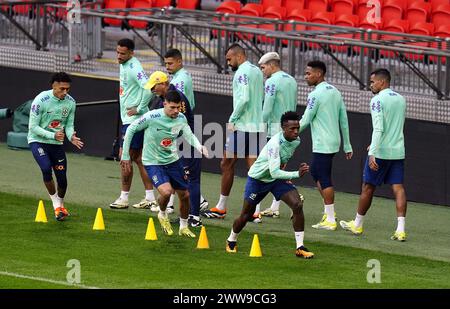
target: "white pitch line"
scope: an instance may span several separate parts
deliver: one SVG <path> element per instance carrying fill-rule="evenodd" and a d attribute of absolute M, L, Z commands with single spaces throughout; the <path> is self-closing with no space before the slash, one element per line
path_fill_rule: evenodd
<path fill-rule="evenodd" d="M 87 289 L 101 289 L 97 287 L 88 286 L 80 284 L 73 284 L 63 281 L 54 280 L 50 279 L 25 275 L 15 273 L 11 273 L 6 271 L 0 271 L 0 275 L 8 276 L 13 277 L 27 279 L 38 281 L 46 282 L 56 284 Z"/>

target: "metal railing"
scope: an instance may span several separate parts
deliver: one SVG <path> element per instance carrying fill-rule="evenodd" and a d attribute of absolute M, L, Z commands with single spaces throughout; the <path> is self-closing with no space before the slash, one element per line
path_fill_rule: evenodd
<path fill-rule="evenodd" d="M 251 62 L 256 63 L 265 52 L 276 51 L 281 55 L 283 68 L 297 78 L 301 78 L 307 62 L 314 59 L 321 59 L 327 63 L 327 78 L 330 82 L 347 85 L 361 89 L 368 89 L 368 74 L 376 67 L 387 67 L 393 74 L 393 86 L 399 91 L 421 95 L 434 96 L 440 99 L 449 99 L 450 87 L 450 39 L 328 25 L 294 21 L 274 20 L 262 18 L 202 11 L 181 10 L 172 8 L 156 9 L 101 9 L 97 7 L 81 8 L 81 25 L 78 31 L 80 39 L 70 42 L 51 40 L 41 46 L 69 48 L 85 53 L 78 60 L 88 59 L 102 54 L 102 42 L 100 22 L 106 18 L 121 20 L 123 31 L 129 31 L 138 39 L 139 43 L 151 52 L 150 59 L 163 63 L 162 57 L 169 48 L 177 48 L 182 51 L 185 65 L 224 74 L 229 73 L 225 57 L 225 50 L 236 41 L 246 48 L 248 57 Z M 58 27 L 57 23 L 62 24 L 60 33 L 64 33 L 64 21 L 47 19 L 48 28 Z M 135 29 L 130 25 L 131 20 L 147 22 L 147 29 Z M 103 32 L 107 41 L 110 27 L 105 25 Z M 132 15 L 136 12 L 145 12 L 147 15 Z M 14 27 L 13 23 L 9 23 L 8 32 Z M 46 5 L 55 11 L 58 6 Z M 77 54 L 73 52 L 68 59 L 73 59 Z M 15 38 L 20 41 L 30 38 Z M 0 41 L 3 41 L 0 30 Z"/>

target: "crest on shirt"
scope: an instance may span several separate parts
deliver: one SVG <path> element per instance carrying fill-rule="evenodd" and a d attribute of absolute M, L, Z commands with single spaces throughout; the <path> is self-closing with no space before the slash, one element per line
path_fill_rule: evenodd
<path fill-rule="evenodd" d="M 38 104 L 33 104 L 31 110 L 35 115 L 39 115 L 40 109 L 40 105 Z"/>
<path fill-rule="evenodd" d="M 241 75 L 238 78 L 238 82 L 241 84 L 247 85 L 249 81 L 248 78 L 249 77 L 245 74 Z"/>
<path fill-rule="evenodd" d="M 313 109 L 313 106 L 314 108 L 316 98 L 314 97 L 310 98 L 308 98 L 307 103 L 307 108 L 309 109 Z"/>
<path fill-rule="evenodd" d="M 69 109 L 67 107 L 63 107 L 62 110 L 62 117 L 67 117 L 69 113 Z"/>
<path fill-rule="evenodd" d="M 61 127 L 61 121 L 57 120 L 54 120 L 50 122 L 48 126 L 49 128 L 53 129 L 57 129 Z"/>
<path fill-rule="evenodd" d="M 160 145 L 166 148 L 172 145 L 172 139 L 169 138 L 165 138 L 161 140 Z"/>
<path fill-rule="evenodd" d="M 381 103 L 379 100 L 376 102 L 372 102 L 372 106 L 371 107 L 372 111 L 380 112 L 381 110 Z"/>

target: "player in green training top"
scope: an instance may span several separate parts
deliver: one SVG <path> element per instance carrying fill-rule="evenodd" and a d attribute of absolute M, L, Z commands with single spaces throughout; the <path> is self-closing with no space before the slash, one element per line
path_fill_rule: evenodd
<path fill-rule="evenodd" d="M 180 91 L 185 95 L 189 102 L 192 111 L 194 111 L 195 103 L 192 78 L 189 72 L 184 68 L 183 63 L 182 55 L 179 49 L 169 49 L 164 56 L 164 60 L 166 69 L 168 73 L 172 75 L 172 80 L 171 78 L 170 84 L 174 85 L 176 89 Z M 208 206 L 208 203 L 204 197 L 200 194 L 200 209 L 206 210 Z M 168 207 L 173 206 L 174 196 L 172 194 Z"/>
<path fill-rule="evenodd" d="M 126 170 L 130 170 L 130 155 L 129 151 L 131 142 L 134 135 L 140 131 L 144 131 L 144 143 L 142 160 L 148 175 L 153 184 L 157 189 L 159 193 L 158 202 L 160 209 L 158 217 L 164 232 L 168 235 L 172 235 L 173 231 L 166 210 L 167 204 L 173 191 L 176 191 L 180 200 L 180 223 L 179 236 L 195 237 L 195 234 L 190 231 L 188 227 L 188 218 L 190 206 L 188 188 L 188 184 L 181 161 L 178 154 L 176 139 L 181 136 L 185 138 L 187 142 L 204 155 L 209 156 L 206 148 L 202 146 L 191 130 L 185 116 L 180 112 L 181 102 L 181 96 L 176 90 L 168 91 L 165 95 L 164 108 L 156 109 L 148 112 L 138 119 L 133 122 L 128 128 L 125 137 L 121 161 L 122 167 Z"/>
<path fill-rule="evenodd" d="M 293 77 L 281 70 L 280 56 L 275 52 L 268 52 L 262 56 L 258 63 L 263 73 L 267 78 L 265 85 L 265 94 L 263 110 L 263 121 L 267 126 L 267 141 L 276 134 L 281 131 L 280 120 L 282 115 L 288 111 L 296 111 L 297 105 L 297 82 Z M 279 213 L 280 201 L 274 198 L 270 207 L 261 212 L 261 216 L 275 217 L 279 217 Z"/>
<path fill-rule="evenodd" d="M 334 206 L 334 190 L 331 178 L 332 162 L 334 155 L 339 151 L 341 143 L 340 131 L 341 131 L 344 143 L 343 147 L 347 160 L 351 159 L 353 154 L 349 136 L 349 128 L 346 110 L 341 93 L 336 88 L 325 81 L 326 67 L 324 63 L 320 61 L 312 61 L 307 64 L 305 72 L 305 79 L 309 87 L 314 85 L 315 89 L 308 95 L 307 106 L 300 122 L 300 132 L 310 125 L 312 138 L 313 150 L 311 166 L 311 174 L 321 194 L 324 204 L 324 214 L 320 222 L 312 226 L 313 228 L 329 230 L 336 230 L 337 224 L 336 225 Z"/>
<path fill-rule="evenodd" d="M 300 164 L 298 171 L 285 171 L 281 169 L 281 165 L 286 165 L 300 143 L 299 135 L 299 115 L 294 112 L 287 112 L 281 116 L 281 121 L 282 132 L 275 134 L 263 148 L 256 161 L 249 170 L 245 188 L 243 209 L 239 217 L 235 220 L 230 234 L 227 240 L 226 251 L 232 253 L 237 252 L 237 239 L 238 235 L 252 217 L 257 204 L 270 192 L 278 199 L 283 201 L 292 209 L 292 222 L 295 234 L 296 244 L 296 256 L 306 258 L 311 258 L 315 255 L 304 247 L 303 241 L 304 237 L 304 227 L 303 198 L 298 192 L 290 180 L 301 177 L 309 170 L 309 166 L 305 163 Z"/>
<path fill-rule="evenodd" d="M 76 103 L 74 99 L 68 94 L 71 84 L 71 77 L 62 71 L 53 75 L 51 81 L 52 90 L 41 92 L 33 101 L 31 106 L 29 122 L 28 142 L 33 156 L 41 169 L 44 183 L 52 201 L 56 220 L 61 221 L 65 219 L 69 214 L 64 205 L 63 200 L 65 196 L 67 188 L 67 179 L 66 174 L 67 162 L 63 144 L 65 136 L 74 145 L 79 149 L 83 148 L 83 143 L 76 135 L 74 128 L 74 122 Z M 56 189 L 52 174 L 52 169 L 54 173 L 57 181 L 57 191 Z"/>
<path fill-rule="evenodd" d="M 381 186 L 383 182 L 391 185 L 396 200 L 397 220 L 397 229 L 391 237 L 392 240 L 405 241 L 407 237 L 405 230 L 405 220 L 407 208 L 406 195 L 403 184 L 404 176 L 404 163 L 405 155 L 404 136 L 403 132 L 405 119 L 406 107 L 406 103 L 404 97 L 390 89 L 391 76 L 389 71 L 385 69 L 378 69 L 371 73 L 370 80 L 370 85 L 371 91 L 375 94 L 370 103 L 370 108 L 372 119 L 373 130 L 371 142 L 363 174 L 363 184 L 358 206 L 356 216 L 354 221 L 340 221 L 341 227 L 357 235 L 363 233 L 363 221 L 364 217 L 371 205 L 372 199 L 376 186 Z"/>
<path fill-rule="evenodd" d="M 210 218 L 225 218 L 227 209 L 227 200 L 232 187 L 234 176 L 234 169 L 238 158 L 245 158 L 248 168 L 250 168 L 255 161 L 260 149 L 265 141 L 260 141 L 263 137 L 264 125 L 262 117 L 262 106 L 264 98 L 264 92 L 263 75 L 260 69 L 248 61 L 246 55 L 245 50 L 238 44 L 233 44 L 228 49 L 226 53 L 227 63 L 235 73 L 233 80 L 233 111 L 228 121 L 227 128 L 227 135 L 224 156 L 221 162 L 221 170 L 222 174 L 221 185 L 221 193 L 220 198 L 216 206 L 202 213 L 203 216 Z M 254 222 L 261 222 L 259 214 L 255 218 Z"/>
<path fill-rule="evenodd" d="M 119 157 L 121 154 L 123 142 L 123 138 L 129 125 L 135 120 L 148 111 L 148 106 L 151 95 L 144 87 L 148 80 L 148 78 L 139 61 L 134 55 L 134 42 L 129 39 L 122 39 L 118 41 L 116 50 L 117 54 L 117 58 L 120 65 L 120 87 L 119 91 L 120 103 L 120 112 L 122 124 Z M 152 185 L 147 176 L 146 171 L 142 163 L 141 159 L 143 143 L 143 132 L 135 135 L 130 147 L 130 153 L 131 159 L 138 167 L 145 189 L 145 198 L 140 202 L 132 206 L 135 208 L 150 208 L 156 203 Z M 121 171 L 121 192 L 120 197 L 110 204 L 110 208 L 121 209 L 128 208 L 128 197 L 133 177 L 133 170 L 132 165 L 130 169 L 126 171 L 122 168 Z"/>

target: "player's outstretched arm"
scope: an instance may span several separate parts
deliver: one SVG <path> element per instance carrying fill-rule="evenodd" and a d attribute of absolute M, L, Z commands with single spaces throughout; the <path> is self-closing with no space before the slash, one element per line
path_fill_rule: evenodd
<path fill-rule="evenodd" d="M 73 145 L 79 149 L 81 149 L 84 145 L 84 144 L 79 137 L 76 136 L 76 132 L 74 130 L 74 133 L 72 135 L 71 140 L 70 140 Z"/>

